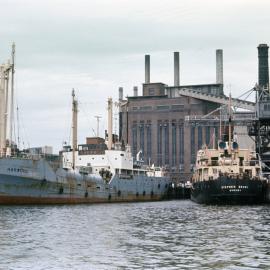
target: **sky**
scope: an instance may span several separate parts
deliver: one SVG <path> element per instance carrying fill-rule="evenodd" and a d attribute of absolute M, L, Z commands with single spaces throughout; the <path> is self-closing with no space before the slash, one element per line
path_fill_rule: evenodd
<path fill-rule="evenodd" d="M 173 51 L 180 51 L 180 84 L 215 83 L 215 49 L 223 49 L 224 67 L 224 89 L 226 94 L 232 93 L 232 97 L 237 97 L 253 87 L 257 81 L 257 46 L 261 43 L 270 44 L 270 0 L 168 0 L 164 1 L 152 0 L 86 0 L 48 0 L 44 1 L 28 0 L 0 0 L 1 13 L 0 20 L 0 63 L 5 62 L 10 56 L 12 42 L 16 43 L 16 69 L 15 78 L 16 102 L 18 106 L 19 130 L 21 141 L 21 147 L 31 147 L 49 145 L 54 147 L 54 153 L 61 149 L 63 142 L 70 142 L 71 134 L 71 92 L 74 87 L 79 103 L 79 143 L 85 143 L 85 136 L 92 136 L 96 134 L 97 125 L 95 116 L 101 116 L 99 134 L 103 135 L 107 125 L 107 114 L 106 110 L 108 97 L 112 97 L 115 102 L 118 98 L 118 87 L 124 87 L 124 96 L 133 96 L 133 86 L 138 86 L 141 95 L 144 78 L 144 54 L 151 54 L 151 82 L 161 82 L 173 86 Z M 117 119 L 114 119 L 114 130 L 118 130 Z"/>

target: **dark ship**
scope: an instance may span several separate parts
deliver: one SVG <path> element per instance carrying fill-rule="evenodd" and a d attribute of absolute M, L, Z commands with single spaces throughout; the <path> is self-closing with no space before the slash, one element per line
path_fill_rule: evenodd
<path fill-rule="evenodd" d="M 252 204 L 264 202 L 266 185 L 262 172 L 262 163 L 259 154 L 252 150 L 248 149 L 240 149 L 235 138 L 232 140 L 231 132 L 232 128 L 231 123 L 231 113 L 230 111 L 229 124 L 229 128 L 227 136 L 228 141 L 220 140 L 217 149 L 208 149 L 206 146 L 198 151 L 194 173 L 192 177 L 191 198 L 194 202 L 206 204 Z M 229 105 L 229 111 L 231 106 Z"/>
<path fill-rule="evenodd" d="M 191 198 L 194 202 L 208 204 L 247 204 L 262 203 L 264 200 L 264 192 L 265 186 L 264 179 L 262 175 L 262 171 L 261 162 L 256 152 L 246 149 L 239 149 L 236 142 L 230 144 L 222 142 L 219 145 L 218 149 L 207 149 L 207 148 L 199 150 L 197 154 L 196 166 L 192 181 Z"/>

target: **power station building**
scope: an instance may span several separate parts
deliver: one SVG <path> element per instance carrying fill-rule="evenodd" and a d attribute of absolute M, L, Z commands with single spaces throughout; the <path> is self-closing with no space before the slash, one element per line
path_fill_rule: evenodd
<path fill-rule="evenodd" d="M 185 125 L 185 117 L 194 117 L 208 114 L 220 106 L 220 102 L 213 102 L 209 97 L 220 99 L 226 99 L 223 90 L 223 54 L 222 50 L 216 50 L 216 83 L 195 85 L 181 85 L 179 71 L 179 52 L 174 52 L 174 86 L 169 86 L 163 83 L 150 81 L 150 55 L 145 55 L 145 83 L 143 83 L 142 95 L 138 96 L 138 88 L 134 86 L 134 96 L 123 99 L 123 88 L 119 87 L 120 114 L 119 112 L 119 137 L 125 144 L 129 143 L 134 158 L 140 150 L 145 164 L 153 164 L 167 168 L 173 178 L 180 180 L 187 180 L 195 163 L 197 149 L 198 150 L 203 144 L 212 145 L 216 143 L 219 136 L 219 128 L 217 124 L 204 126 L 199 125 Z M 188 96 L 185 96 L 185 92 L 188 92 Z M 198 93 L 202 96 L 197 97 Z"/>

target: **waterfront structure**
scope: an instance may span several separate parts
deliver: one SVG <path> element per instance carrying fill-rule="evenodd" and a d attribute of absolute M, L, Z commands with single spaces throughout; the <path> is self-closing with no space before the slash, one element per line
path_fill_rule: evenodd
<path fill-rule="evenodd" d="M 216 125 L 210 125 L 206 127 L 185 125 L 185 117 L 189 115 L 203 115 L 207 114 L 220 106 L 219 103 L 183 95 L 180 91 L 195 91 L 202 94 L 209 95 L 225 99 L 223 88 L 223 61 L 222 50 L 216 50 L 216 83 L 193 85 L 180 85 L 179 62 L 179 52 L 174 52 L 174 86 L 169 86 L 160 82 L 150 82 L 150 55 L 145 55 L 145 83 L 143 84 L 142 95 L 138 96 L 137 90 L 133 96 L 123 100 L 123 87 L 119 88 L 120 113 L 119 114 L 119 138 L 125 143 L 130 144 L 133 156 L 141 149 L 145 164 L 152 163 L 157 165 L 166 167 L 170 172 L 171 176 L 177 180 L 185 180 L 189 179 L 192 168 L 195 164 L 196 152 L 205 142 L 208 145 L 213 143 L 213 134 L 217 140 L 219 130 Z"/>
<path fill-rule="evenodd" d="M 221 104 L 227 104 L 228 100 L 223 91 L 223 53 L 220 49 L 216 51 L 216 83 L 193 85 L 180 85 L 179 62 L 179 52 L 174 52 L 174 86 L 169 86 L 160 82 L 150 82 L 150 55 L 145 55 L 145 82 L 142 88 L 142 95 L 138 96 L 137 90 L 133 96 L 123 100 L 123 87 L 119 88 L 120 113 L 119 114 L 119 138 L 126 144 L 127 142 L 131 146 L 133 157 L 135 157 L 138 151 L 142 151 L 143 160 L 147 164 L 153 164 L 166 167 L 172 177 L 176 181 L 184 181 L 189 179 L 195 162 L 197 150 L 204 144 L 209 145 L 216 144 L 219 137 L 219 123 L 216 121 L 211 121 L 206 125 L 202 125 L 195 123 L 191 125 L 186 124 L 186 118 L 206 115 L 211 112 L 220 107 Z M 236 105 L 248 109 L 254 109 L 254 103 L 233 99 Z"/>

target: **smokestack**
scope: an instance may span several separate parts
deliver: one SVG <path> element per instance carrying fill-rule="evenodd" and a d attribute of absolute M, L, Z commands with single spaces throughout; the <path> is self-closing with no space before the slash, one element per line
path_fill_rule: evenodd
<path fill-rule="evenodd" d="M 119 87 L 119 101 L 123 100 L 123 87 Z"/>
<path fill-rule="evenodd" d="M 216 83 L 219 84 L 223 84 L 223 50 L 219 49 L 217 49 L 216 52 Z"/>
<path fill-rule="evenodd" d="M 179 52 L 174 52 L 174 86 L 179 86 L 180 84 L 179 66 Z"/>
<path fill-rule="evenodd" d="M 150 55 L 145 55 L 145 83 L 150 83 Z"/>
<path fill-rule="evenodd" d="M 259 86 L 263 87 L 267 87 L 269 84 L 269 75 L 268 56 L 268 48 L 269 48 L 267 44 L 261 44 L 257 47 L 258 49 L 258 82 Z"/>
<path fill-rule="evenodd" d="M 133 87 L 134 97 L 137 97 L 138 95 L 138 87 L 136 86 Z"/>

